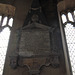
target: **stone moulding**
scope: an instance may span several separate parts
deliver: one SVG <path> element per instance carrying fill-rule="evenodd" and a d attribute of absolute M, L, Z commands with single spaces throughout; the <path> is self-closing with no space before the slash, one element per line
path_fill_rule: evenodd
<path fill-rule="evenodd" d="M 17 67 L 23 67 L 24 68 L 25 66 L 28 67 L 29 70 L 29 73 L 30 75 L 36 74 L 37 75 L 37 74 L 40 74 L 41 69 L 44 66 L 48 67 L 48 66 L 52 66 L 53 68 L 58 68 L 59 67 L 59 54 L 58 53 L 53 53 L 53 52 L 51 52 L 50 47 L 49 50 L 48 50 L 49 52 L 46 53 L 46 52 L 44 52 L 44 50 L 42 50 L 42 53 L 40 53 L 38 46 L 35 45 L 35 43 L 37 41 L 33 42 L 34 44 L 33 45 L 29 45 L 32 44 L 32 41 L 29 41 L 29 40 L 25 40 L 28 39 L 27 37 L 29 37 L 29 35 L 31 35 L 29 39 L 31 38 L 35 31 L 38 31 L 39 32 L 40 30 L 39 29 L 42 29 L 44 34 L 47 31 L 47 32 L 50 32 L 51 29 L 50 27 L 44 25 L 36 22 L 34 22 L 20 29 L 18 34 L 20 33 L 19 37 L 20 39 L 18 39 L 19 42 L 18 42 L 18 48 L 17 49 L 18 51 L 17 51 L 17 54 L 14 53 L 15 55 L 13 55 L 10 57 L 10 66 L 11 66 L 11 68 L 15 69 L 15 68 L 17 68 Z M 23 47 L 23 52 L 22 52 L 22 49 L 20 48 L 21 45 Z M 33 55 L 29 55 L 30 54 L 30 52 L 33 52 Z M 25 54 L 21 54 L 20 52 L 24 53 L 25 52 Z M 36 46 L 36 48 L 34 48 L 32 46 Z M 31 32 L 32 30 L 34 30 L 34 32 Z M 48 40 L 49 44 L 51 43 Z M 20 34 L 24 34 L 24 36 Z M 41 36 L 41 34 L 39 34 L 39 36 Z M 32 39 L 33 41 L 34 35 Z M 46 43 L 44 39 L 44 43 Z M 45 51 L 47 50 L 47 47 L 46 48 Z M 38 48 L 38 52 L 36 48 Z M 30 31 L 30 34 L 29 34 L 29 31 Z M 27 36 L 27 34 L 29 34 L 28 36 Z M 35 40 L 38 40 L 35 38 Z M 25 44 L 28 43 L 28 45 Z M 28 52 L 28 55 L 27 55 L 27 52 Z M 28 50 L 25 49 L 27 48 Z M 37 35 L 35 34 L 35 36 Z M 47 39 L 49 39 L 48 37 Z M 32 48 L 30 49 L 30 47 Z M 34 49 L 33 51 L 32 49 Z M 35 51 L 37 51 L 37 53 Z M 26 35 L 25 32 L 26 32 Z M 46 35 L 43 35 L 46 36 Z M 43 37 L 42 38 L 43 39 Z M 27 42 L 25 43 L 25 42 Z M 42 43 L 43 44 L 43 42 Z M 31 43 L 29 44 L 29 43 Z M 31 30 L 31 31 L 30 31 Z M 31 35 L 32 34 L 32 35 Z M 37 36 L 38 36 L 38 35 Z M 45 37 L 46 38 L 46 37 Z M 43 41 L 43 40 L 42 40 Z M 27 41 L 28 41 L 28 42 Z M 40 42 L 40 41 L 39 41 Z M 44 48 L 44 47 L 43 47 Z"/>
<path fill-rule="evenodd" d="M 33 0 L 33 1 L 30 12 L 29 12 L 22 28 L 20 28 L 18 33 L 16 34 L 20 35 L 18 37 L 18 41 L 17 45 L 18 44 L 16 52 L 17 54 L 16 56 L 15 53 L 10 58 L 10 64 L 11 68 L 15 69 L 15 68 L 19 67 L 23 67 L 24 69 L 24 66 L 28 67 L 29 71 L 29 74 L 31 75 L 35 75 L 36 73 L 36 75 L 40 74 L 41 68 L 44 66 L 51 66 L 55 68 L 59 67 L 59 54 L 57 53 L 52 53 L 51 50 L 50 45 L 51 47 L 50 43 L 51 45 L 50 40 L 50 33 L 52 30 L 52 28 L 48 26 L 46 25 L 48 25 L 46 21 L 45 17 L 42 12 L 43 11 L 39 11 L 42 9 L 38 7 L 40 7 L 39 0 L 37 0 L 37 2 L 36 4 L 36 0 Z"/>
<path fill-rule="evenodd" d="M 32 56 L 30 56 L 29 55 L 27 56 L 27 55 L 21 55 L 21 54 L 19 54 L 21 52 L 21 50 L 19 50 L 17 51 L 17 54 L 14 53 L 15 55 L 10 56 L 10 66 L 11 66 L 11 68 L 16 69 L 17 67 L 23 67 L 24 68 L 26 66 L 29 69 L 29 74 L 32 75 L 32 74 L 40 74 L 41 69 L 44 66 L 48 67 L 48 66 L 52 66 L 53 68 L 58 68 L 59 67 L 59 54 L 58 53 L 54 53 L 50 51 L 48 54 L 45 53 L 44 55 L 42 51 L 42 54 L 38 54 L 37 56 L 36 54 L 33 55 Z M 30 31 L 30 29 L 35 30 L 33 29 L 34 27 L 30 25 L 29 25 L 21 29 L 20 31 L 25 30 L 27 29 L 28 32 L 28 27 Z M 40 24 L 40 26 L 38 25 L 38 27 L 39 27 L 45 30 L 44 31 L 48 29 L 47 27 Z M 17 40 L 20 41 L 18 44 L 20 44 L 22 42 L 20 41 L 21 39 Z M 35 27 L 37 27 L 37 25 L 36 24 L 39 24 L 37 23 L 35 24 Z M 19 36 L 19 37 L 22 37 L 22 36 Z M 26 52 L 25 50 L 24 52 Z M 20 46 L 20 45 L 17 45 Z M 29 27 L 30 27 L 30 28 Z M 49 30 L 48 30 L 49 31 Z M 22 33 L 21 33 L 22 34 Z M 19 48 L 18 48 L 19 49 Z"/>
<path fill-rule="evenodd" d="M 15 7 L 11 5 L 7 4 L 4 4 L 0 3 L 0 14 L 1 14 L 7 15 L 14 16 L 15 12 Z"/>
<path fill-rule="evenodd" d="M 57 6 L 59 12 L 63 12 L 62 11 L 75 8 L 75 0 L 68 0 L 70 1 L 66 0 L 62 0 L 64 1 L 60 1 Z"/>
<path fill-rule="evenodd" d="M 40 74 L 41 70 L 41 69 L 44 65 L 45 67 L 52 66 L 54 68 L 58 68 L 59 66 L 59 54 L 55 53 L 56 54 L 52 54 L 44 56 L 37 56 L 27 57 L 15 56 L 11 56 L 10 59 L 10 65 L 12 69 L 17 69 L 17 67 L 23 67 L 24 69 L 25 65 L 29 70 L 29 73 L 30 75 L 35 74 Z"/>
<path fill-rule="evenodd" d="M 54 68 L 58 68 L 60 63 L 59 62 L 59 54 L 58 53 L 54 53 L 50 51 L 46 54 L 46 53 L 43 52 L 43 50 L 42 50 L 42 54 L 38 53 L 40 54 L 35 54 L 34 52 L 34 54 L 30 56 L 28 54 L 28 57 L 25 53 L 25 55 L 21 55 L 20 53 L 21 51 L 20 46 L 19 48 L 20 44 L 20 43 L 25 42 L 25 40 L 21 41 L 21 39 L 22 35 L 19 36 L 20 39 L 17 41 L 19 41 L 18 45 L 19 44 L 17 49 L 20 49 L 20 50 L 17 51 L 17 54 L 14 53 L 14 55 L 10 56 L 10 64 L 11 68 L 16 69 L 18 67 L 24 67 L 24 66 L 28 67 L 29 71 L 29 73 L 30 75 L 35 74 L 40 74 L 41 68 L 44 66 L 49 67 L 47 66 L 52 66 Z M 27 28 L 27 31 L 31 30 L 35 30 L 34 27 L 36 27 L 36 29 L 39 28 L 43 29 L 43 31 L 47 31 L 45 30 L 49 31 L 51 29 L 47 26 L 45 26 L 41 24 L 37 23 L 33 23 L 31 24 L 26 26 L 20 29 L 20 34 L 25 33 L 24 30 L 26 31 Z M 24 48 L 24 52 L 27 52 L 25 50 Z M 25 39 L 26 34 L 25 36 L 23 36 Z M 32 49 L 31 51 L 33 52 Z"/>

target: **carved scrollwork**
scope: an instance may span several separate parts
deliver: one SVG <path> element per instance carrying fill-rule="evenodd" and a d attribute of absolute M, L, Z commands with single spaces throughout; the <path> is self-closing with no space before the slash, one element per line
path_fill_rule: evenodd
<path fill-rule="evenodd" d="M 18 66 L 18 56 L 10 56 L 10 64 L 11 68 L 16 69 Z"/>
<path fill-rule="evenodd" d="M 24 58 L 19 56 L 20 57 L 16 56 L 11 56 L 10 60 L 10 64 L 11 68 L 15 69 L 16 68 L 18 67 L 16 66 L 22 67 L 27 66 L 29 70 L 29 73 L 30 75 L 35 74 L 39 74 L 40 72 L 40 68 L 43 66 L 47 66 L 45 67 L 52 66 L 54 68 L 58 68 L 59 66 L 59 55 L 51 55 L 48 57 L 42 57 L 38 58 L 40 57 L 26 58 L 28 57 Z"/>

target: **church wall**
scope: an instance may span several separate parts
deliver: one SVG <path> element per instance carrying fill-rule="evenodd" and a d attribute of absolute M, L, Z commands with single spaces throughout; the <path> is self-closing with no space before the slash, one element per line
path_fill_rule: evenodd
<path fill-rule="evenodd" d="M 32 0 L 16 0 L 14 4 L 14 5 L 16 8 L 16 10 L 14 18 L 14 22 L 11 33 L 10 38 L 8 49 L 6 59 L 4 68 L 4 72 L 3 75 L 28 75 L 29 73 L 28 72 L 28 68 L 26 67 L 22 67 L 24 68 L 21 67 L 16 68 L 18 69 L 12 69 L 10 66 L 10 56 L 11 56 L 13 52 L 17 50 L 17 42 L 18 36 L 16 34 L 16 30 L 20 28 L 20 26 L 21 28 L 23 24 L 29 9 L 30 9 L 31 4 Z M 41 70 L 41 71 L 40 75 L 66 75 L 66 73 L 64 63 L 64 59 L 63 52 L 61 49 L 60 52 L 62 55 L 60 55 L 60 64 L 59 68 L 53 68 L 49 66 L 50 67 L 43 67 Z M 58 37 L 55 39 L 56 41 L 60 36 L 60 34 L 56 34 L 59 32 L 61 31 L 59 31 L 56 33 L 53 34 L 55 34 L 59 36 L 59 37 Z"/>

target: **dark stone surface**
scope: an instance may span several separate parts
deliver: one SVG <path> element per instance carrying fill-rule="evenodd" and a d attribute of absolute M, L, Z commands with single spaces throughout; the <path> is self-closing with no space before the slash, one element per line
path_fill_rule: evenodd
<path fill-rule="evenodd" d="M 43 55 L 51 53 L 50 52 L 50 42 L 49 31 L 44 31 L 43 29 L 35 28 L 37 29 L 32 28 L 34 29 L 22 30 L 21 40 L 20 41 L 19 54 L 22 56 L 29 56 L 27 57 L 34 55 Z"/>

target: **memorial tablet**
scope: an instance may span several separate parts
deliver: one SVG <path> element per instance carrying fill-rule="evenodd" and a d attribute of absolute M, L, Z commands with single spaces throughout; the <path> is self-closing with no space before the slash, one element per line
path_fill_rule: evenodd
<path fill-rule="evenodd" d="M 45 55 L 50 54 L 50 40 L 49 31 L 46 27 L 45 29 L 45 26 L 44 26 L 40 24 L 40 26 L 37 22 L 36 26 L 32 27 L 27 27 L 23 29 L 22 29 L 20 43 L 19 50 L 19 54 L 20 56 L 29 57 L 39 55 Z"/>

